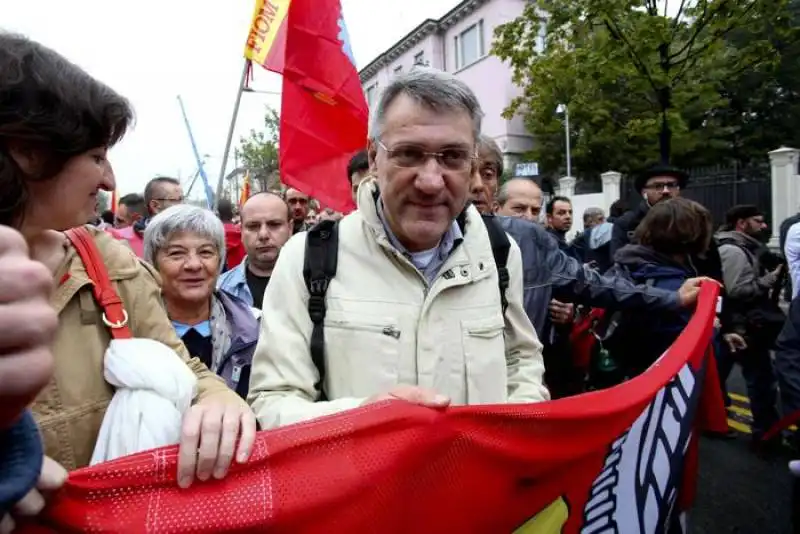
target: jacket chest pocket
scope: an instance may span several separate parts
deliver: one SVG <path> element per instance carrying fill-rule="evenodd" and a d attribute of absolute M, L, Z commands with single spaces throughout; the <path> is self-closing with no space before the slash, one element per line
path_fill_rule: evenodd
<path fill-rule="evenodd" d="M 467 404 L 488 404 L 505 403 L 507 399 L 507 370 L 505 353 L 504 330 L 504 319 L 499 313 L 489 317 L 461 321 L 462 341 L 466 372 Z"/>
<path fill-rule="evenodd" d="M 325 324 L 326 387 L 329 397 L 334 398 L 348 396 L 363 397 L 386 391 L 398 383 L 401 332 L 395 318 L 351 313 L 352 312 L 328 311 Z"/>

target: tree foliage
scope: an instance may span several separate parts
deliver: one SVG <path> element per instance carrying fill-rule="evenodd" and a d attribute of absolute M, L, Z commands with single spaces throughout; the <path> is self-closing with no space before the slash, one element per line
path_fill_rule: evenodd
<path fill-rule="evenodd" d="M 263 130 L 251 130 L 248 136 L 241 138 L 239 146 L 236 150 L 236 156 L 241 166 L 250 171 L 251 178 L 261 191 L 278 188 L 280 184 L 279 173 L 279 128 L 280 120 L 277 111 L 268 107 L 265 114 Z"/>
<path fill-rule="evenodd" d="M 610 169 L 628 172 L 658 160 L 684 165 L 703 164 L 710 153 L 716 156 L 728 153 L 740 124 L 719 112 L 729 106 L 731 95 L 725 88 L 746 73 L 771 73 L 781 60 L 777 50 L 780 39 L 788 39 L 793 30 L 788 15 L 788 0 L 573 0 L 538 0 L 528 3 L 521 17 L 497 28 L 493 52 L 511 64 L 514 82 L 523 90 L 506 111 L 507 117 L 521 112 L 527 127 L 537 140 L 533 156 L 545 173 L 564 172 L 564 139 L 562 119 L 554 112 L 559 103 L 567 104 L 570 113 L 573 167 L 577 176 L 593 176 Z"/>

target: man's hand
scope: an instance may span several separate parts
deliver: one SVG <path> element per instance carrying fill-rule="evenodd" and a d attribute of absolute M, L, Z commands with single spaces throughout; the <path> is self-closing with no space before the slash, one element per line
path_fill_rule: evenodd
<path fill-rule="evenodd" d="M 563 303 L 552 298 L 549 305 L 549 310 L 551 321 L 556 324 L 568 324 L 574 321 L 574 305 L 571 303 Z"/>
<path fill-rule="evenodd" d="M 191 407 L 183 418 L 178 461 L 178 482 L 180 487 L 188 488 L 196 477 L 203 482 L 212 476 L 217 479 L 223 478 L 227 473 L 236 451 L 236 463 L 244 463 L 249 459 L 256 436 L 256 420 L 251 408 L 231 397 L 221 400 L 213 396 Z M 236 443 L 238 437 L 238 449 Z"/>
<path fill-rule="evenodd" d="M 45 457 L 42 466 L 40 477 L 36 487 L 29 492 L 14 506 L 13 515 L 20 518 L 37 516 L 44 509 L 47 497 L 54 491 L 62 487 L 67 479 L 67 472 L 64 468 L 49 457 Z M 6 514 L 0 521 L 0 534 L 7 534 L 13 532 L 16 526 L 11 514 Z"/>
<path fill-rule="evenodd" d="M 50 348 L 58 327 L 58 315 L 48 302 L 53 288 L 53 276 L 44 265 L 29 258 L 27 245 L 19 233 L 8 227 L 0 226 L 0 428 L 4 428 L 11 424 L 49 381 L 53 370 L 53 360 Z"/>
<path fill-rule="evenodd" d="M 693 307 L 696 303 L 699 293 L 701 284 L 705 282 L 709 282 L 721 285 L 717 281 L 707 277 L 699 277 L 695 278 L 687 279 L 678 290 L 678 301 L 680 306 L 684 308 Z"/>
<path fill-rule="evenodd" d="M 723 339 L 731 353 L 735 353 L 747 349 L 747 344 L 744 338 L 740 335 L 736 333 L 729 333 L 723 335 Z"/>
<path fill-rule="evenodd" d="M 800 477 L 800 460 L 795 460 L 797 461 L 793 461 L 789 463 L 790 472 L 796 477 Z"/>
<path fill-rule="evenodd" d="M 434 391 L 422 387 L 406 385 L 401 385 L 394 388 L 387 393 L 372 396 L 364 401 L 364 405 L 375 403 L 387 400 L 403 400 L 411 403 L 434 408 L 440 408 L 447 407 L 450 403 L 450 399 L 444 395 L 438 394 Z"/>

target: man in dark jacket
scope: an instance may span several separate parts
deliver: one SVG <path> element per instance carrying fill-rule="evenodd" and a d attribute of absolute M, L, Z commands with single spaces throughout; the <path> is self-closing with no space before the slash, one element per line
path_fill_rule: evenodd
<path fill-rule="evenodd" d="M 663 165 L 656 165 L 649 168 L 635 178 L 635 189 L 644 197 L 641 203 L 615 220 L 610 250 L 612 259 L 617 250 L 630 243 L 631 237 L 648 211 L 650 207 L 663 200 L 676 197 L 680 195 L 681 190 L 685 188 L 688 181 L 688 174 L 674 167 Z"/>
<path fill-rule="evenodd" d="M 790 306 L 788 318 L 776 342 L 774 364 L 778 379 L 783 410 L 786 415 L 800 411 L 800 296 L 794 298 Z M 792 503 L 793 521 L 795 532 L 800 532 L 800 461 L 793 462 L 792 470 L 795 477 Z M 800 450 L 800 436 L 796 430 L 792 440 L 792 444 L 796 451 Z"/>
<path fill-rule="evenodd" d="M 524 307 L 540 339 L 544 342 L 552 337 L 553 324 L 549 311 L 551 301 L 569 302 L 614 310 L 640 310 L 644 311 L 675 310 L 691 307 L 695 304 L 701 279 L 688 279 L 678 291 L 669 291 L 643 285 L 635 285 L 624 277 L 605 276 L 562 251 L 557 241 L 545 228 L 520 218 L 510 217 L 497 217 L 498 221 L 503 228 L 519 245 L 522 257 L 524 282 Z M 546 378 L 554 398 L 559 397 L 559 391 L 565 391 L 569 394 L 578 393 L 572 389 L 577 379 L 571 360 L 566 358 L 548 362 L 545 357 Z"/>

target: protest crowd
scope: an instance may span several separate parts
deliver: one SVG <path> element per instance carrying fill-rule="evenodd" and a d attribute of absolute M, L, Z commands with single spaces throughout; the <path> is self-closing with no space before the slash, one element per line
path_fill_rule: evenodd
<path fill-rule="evenodd" d="M 46 513 L 70 473 L 156 448 L 177 445 L 176 484 L 188 492 L 248 465 L 261 433 L 291 432 L 294 425 L 390 402 L 413 404 L 438 413 L 465 406 L 547 403 L 614 390 L 651 371 L 689 325 L 704 287 L 718 287 L 714 323 L 703 343 L 713 350 L 706 373 L 715 375 L 716 392 L 705 388 L 702 399 L 726 403 L 725 385 L 735 365 L 745 377 L 753 414 L 752 455 L 798 452 L 800 441 L 786 419 L 800 409 L 800 216 L 784 225 L 782 251 L 769 250 L 766 217 L 755 205 L 731 205 L 722 228 L 715 228 L 708 208 L 681 195 L 690 177 L 678 167 L 642 161 L 636 180 L 640 203 L 574 213 L 570 197 L 545 197 L 537 182 L 526 178 L 501 179 L 505 171 L 500 147 L 482 132 L 482 106 L 468 85 L 445 72 L 422 67 L 393 78 L 372 107 L 363 148 L 347 155 L 348 166 L 326 180 L 346 181 L 355 210 L 342 214 L 295 186 L 255 192 L 242 199 L 219 198 L 212 210 L 188 204 L 178 178 L 154 177 L 141 192 L 123 195 L 108 213 L 97 213 L 98 192 L 117 190 L 108 150 L 123 138 L 134 114 L 129 101 L 54 51 L 22 36 L 0 33 L 0 430 L 0 532 L 10 532 Z M 728 429 L 699 429 L 712 439 L 727 439 Z M 570 241 L 565 237 L 579 216 L 585 229 Z M 787 284 L 793 296 L 787 310 L 783 292 Z M 794 504 L 800 511 L 800 487 L 796 482 Z"/>

